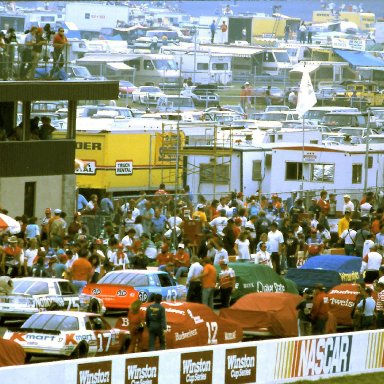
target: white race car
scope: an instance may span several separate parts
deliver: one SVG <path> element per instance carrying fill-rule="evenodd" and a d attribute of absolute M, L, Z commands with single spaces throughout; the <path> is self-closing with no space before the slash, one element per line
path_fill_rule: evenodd
<path fill-rule="evenodd" d="M 165 96 L 164 92 L 162 92 L 160 88 L 156 86 L 142 86 L 132 92 L 132 101 L 136 103 L 157 105 L 157 102 L 160 97 Z"/>
<path fill-rule="evenodd" d="M 92 312 L 102 314 L 106 311 L 102 300 L 91 295 L 82 294 L 78 295 L 74 286 L 68 280 L 57 278 L 42 278 L 26 277 L 12 279 L 13 285 L 13 290 L 11 295 L 5 296 L 0 296 L 0 321 L 7 319 L 14 319 L 27 318 L 35 313 L 47 310 L 72 310 Z"/>
<path fill-rule="evenodd" d="M 100 315 L 92 313 L 64 311 L 47 311 L 34 314 L 18 329 L 12 330 L 7 330 L 4 335 L 4 339 L 11 340 L 21 345 L 26 353 L 28 361 L 33 356 L 62 356 L 74 358 L 91 357 L 98 355 L 105 355 L 125 352 L 129 344 L 129 333 L 115 328 L 111 328 L 108 322 Z"/>

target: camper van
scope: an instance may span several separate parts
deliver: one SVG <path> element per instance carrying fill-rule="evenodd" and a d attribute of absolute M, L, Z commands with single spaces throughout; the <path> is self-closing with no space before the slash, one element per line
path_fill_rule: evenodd
<path fill-rule="evenodd" d="M 97 54 L 87 54 L 82 58 L 76 61 L 77 64 L 86 66 L 93 75 L 98 76 L 104 76 L 108 79 L 113 80 L 129 80 L 139 86 L 149 82 L 157 84 L 162 88 L 177 87 L 180 81 L 180 73 L 176 61 L 172 55 L 151 54 L 135 54 L 99 53 Z"/>
<path fill-rule="evenodd" d="M 159 50 L 165 54 L 172 54 L 178 64 L 182 77 L 185 79 L 190 77 L 194 83 L 203 84 L 207 84 L 212 83 L 226 85 L 232 81 L 231 58 L 226 54 L 214 53 L 207 55 L 207 53 L 192 49 L 187 48 L 183 46 L 164 46 Z"/>

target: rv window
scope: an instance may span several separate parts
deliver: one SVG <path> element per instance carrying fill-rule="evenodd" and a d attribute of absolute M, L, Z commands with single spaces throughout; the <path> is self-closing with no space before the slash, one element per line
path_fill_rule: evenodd
<path fill-rule="evenodd" d="M 352 167 L 352 183 L 355 184 L 361 184 L 362 180 L 362 164 L 353 164 Z"/>
<path fill-rule="evenodd" d="M 230 179 L 229 174 L 229 165 L 225 164 L 217 164 L 215 168 L 213 164 L 200 164 L 200 183 L 207 183 L 228 184 Z"/>
<path fill-rule="evenodd" d="M 286 165 L 286 180 L 302 180 L 303 168 L 303 167 L 302 163 L 296 162 L 287 162 Z"/>
<path fill-rule="evenodd" d="M 275 56 L 277 62 L 284 63 L 290 63 L 289 56 L 287 52 L 274 52 L 274 56 Z"/>
<path fill-rule="evenodd" d="M 128 65 L 136 69 L 136 70 L 140 70 L 140 59 L 136 59 L 134 60 L 130 60 L 127 62 L 127 66 Z"/>
<path fill-rule="evenodd" d="M 213 63 L 212 66 L 212 70 L 228 70 L 228 63 Z"/>
<path fill-rule="evenodd" d="M 144 69 L 147 70 L 154 70 L 154 66 L 151 60 L 144 60 Z"/>
<path fill-rule="evenodd" d="M 334 164 L 311 164 L 311 181 L 316 182 L 334 182 L 334 174 L 335 168 Z"/>
<path fill-rule="evenodd" d="M 157 70 L 178 70 L 176 62 L 174 60 L 160 59 L 158 60 L 153 60 L 152 62 L 154 66 L 155 66 Z"/>
<path fill-rule="evenodd" d="M 208 63 L 197 63 L 197 70 L 208 70 Z"/>
<path fill-rule="evenodd" d="M 259 160 L 255 160 L 253 161 L 252 176 L 252 180 L 255 181 L 261 181 L 262 179 L 262 162 Z"/>

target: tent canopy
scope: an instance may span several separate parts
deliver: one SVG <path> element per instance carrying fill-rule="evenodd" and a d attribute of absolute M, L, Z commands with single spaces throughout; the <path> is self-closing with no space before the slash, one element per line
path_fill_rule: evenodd
<path fill-rule="evenodd" d="M 362 66 L 367 67 L 384 67 L 384 61 L 378 58 L 367 52 L 361 51 L 352 51 L 346 50 L 334 49 L 334 52 L 342 58 L 353 66 L 356 67 Z"/>

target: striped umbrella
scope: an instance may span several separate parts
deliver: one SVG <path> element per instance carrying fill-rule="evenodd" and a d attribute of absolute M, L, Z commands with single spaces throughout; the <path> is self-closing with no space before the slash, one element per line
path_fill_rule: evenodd
<path fill-rule="evenodd" d="M 20 223 L 11 217 L 4 214 L 0 213 L 0 231 L 6 231 L 10 233 L 11 234 L 16 234 L 20 232 L 21 230 Z"/>

